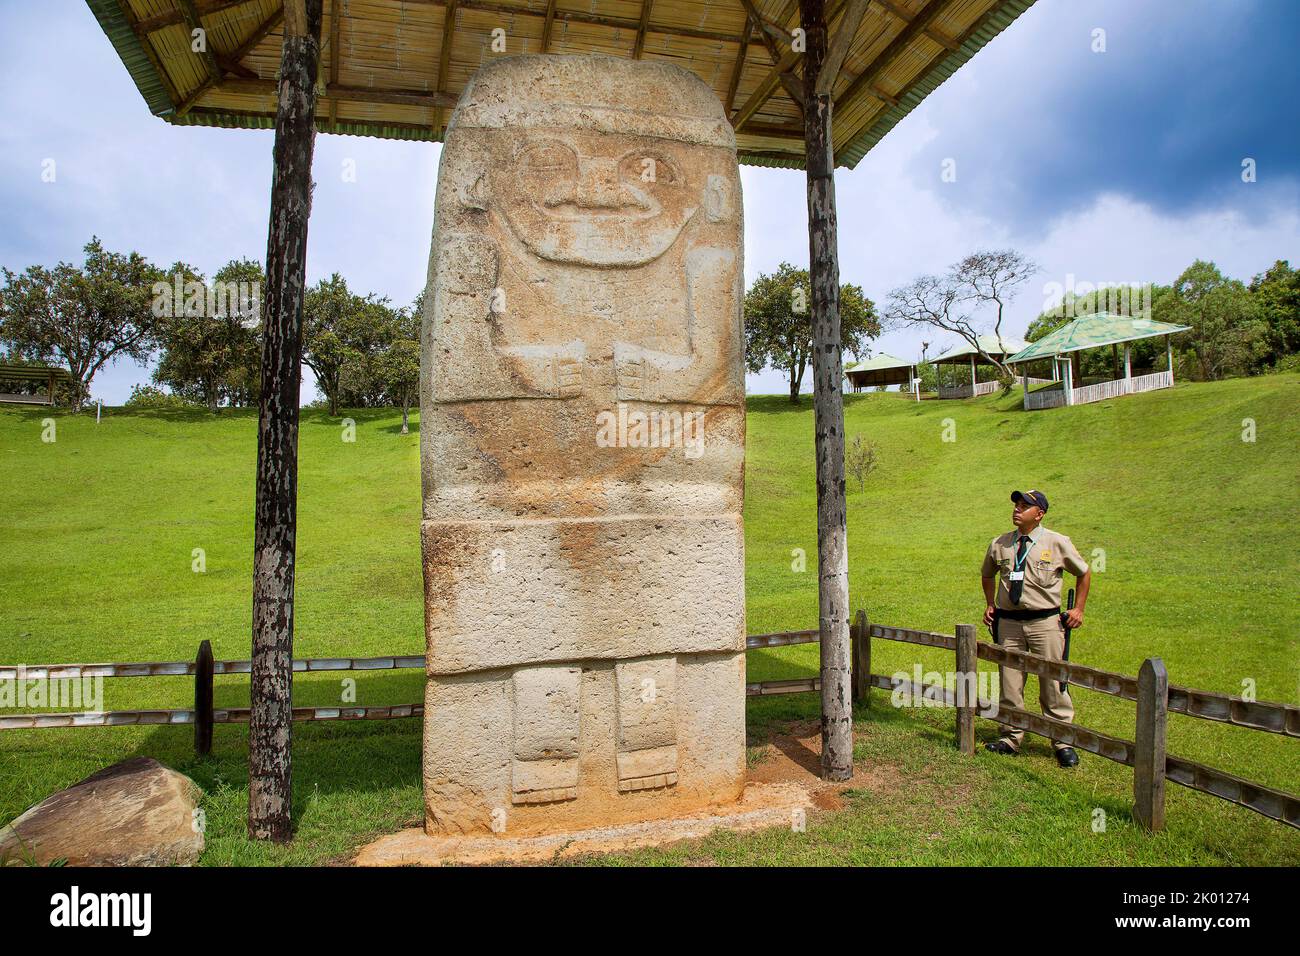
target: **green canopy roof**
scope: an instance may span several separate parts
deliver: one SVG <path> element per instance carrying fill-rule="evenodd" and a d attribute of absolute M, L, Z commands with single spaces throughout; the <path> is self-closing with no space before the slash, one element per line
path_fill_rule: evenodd
<path fill-rule="evenodd" d="M 898 368 L 908 368 L 918 363 L 901 359 L 887 353 L 880 353 L 867 360 L 851 363 L 845 366 L 845 372 L 868 371 Z"/>
<path fill-rule="evenodd" d="M 1008 359 L 1009 365 L 1117 343 L 1187 331 L 1191 328 L 1142 318 L 1108 313 L 1097 313 L 1078 318 L 1019 351 Z"/>
<path fill-rule="evenodd" d="M 978 350 L 965 342 L 958 348 L 953 351 L 944 353 L 928 360 L 929 364 L 942 363 L 951 363 L 959 361 L 968 361 L 969 356 L 1010 354 L 1024 348 L 1026 343 L 1010 336 L 1002 336 L 1000 345 L 998 336 L 991 334 L 977 335 Z"/>

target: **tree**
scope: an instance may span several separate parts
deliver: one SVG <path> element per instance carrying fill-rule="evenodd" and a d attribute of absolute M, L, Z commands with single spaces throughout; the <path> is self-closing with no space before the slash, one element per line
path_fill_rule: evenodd
<path fill-rule="evenodd" d="M 387 345 L 374 361 L 375 378 L 382 384 L 387 399 L 402 409 L 402 434 L 408 434 L 409 411 L 418 392 L 420 371 L 420 332 L 424 295 L 423 291 L 410 307 L 393 311 L 389 327 Z"/>
<path fill-rule="evenodd" d="M 88 399 L 94 376 L 107 365 L 124 356 L 144 362 L 154 349 L 156 321 L 151 307 L 154 283 L 162 278 L 162 272 L 136 252 L 123 254 L 106 251 L 96 236 L 84 247 L 85 263 L 80 267 L 61 261 L 51 270 L 35 264 L 19 275 L 3 268 L 4 287 L 0 291 L 0 339 L 17 355 L 32 361 L 63 364 L 72 375 L 71 406 L 77 412 Z"/>
<path fill-rule="evenodd" d="M 770 366 L 785 371 L 789 382 L 791 403 L 798 403 L 803 376 L 812 356 L 812 337 L 810 281 L 808 269 L 797 269 L 788 263 L 781 263 L 775 273 L 760 275 L 745 294 L 744 316 L 747 368 L 754 373 Z M 879 337 L 880 327 L 874 305 L 859 286 L 844 282 L 840 289 L 841 347 L 857 357 L 864 349 L 868 340 Z"/>
<path fill-rule="evenodd" d="M 1225 277 L 1213 262 L 1197 260 L 1183 272 L 1173 284 L 1172 293 L 1157 300 L 1153 310 L 1158 320 L 1192 327 L 1184 347 L 1191 353 L 1197 377 L 1203 380 L 1214 380 L 1232 374 L 1245 374 L 1260 363 L 1268 352 L 1268 328 L 1248 290 L 1241 281 Z"/>
<path fill-rule="evenodd" d="M 988 354 L 980 345 L 979 337 L 983 329 L 989 328 L 1001 346 L 1002 340 L 1001 330 L 1005 308 L 1013 300 L 1023 285 L 1039 269 L 1032 261 L 1015 250 L 1007 249 L 974 253 L 957 262 L 942 276 L 927 274 L 891 291 L 885 313 L 886 324 L 893 327 L 926 326 L 957 334 L 975 351 L 999 370 L 999 376 L 1004 382 L 1013 379 L 1011 372 L 1001 359 Z M 993 312 L 991 321 L 979 314 Z"/>
<path fill-rule="evenodd" d="M 180 303 L 173 294 L 159 319 L 158 338 L 163 351 L 152 380 L 186 399 L 204 404 L 215 413 L 224 401 L 233 406 L 253 404 L 259 395 L 261 345 L 259 339 L 260 291 L 265 280 L 259 263 L 249 260 L 232 260 L 217 273 L 210 287 L 199 272 L 180 262 L 167 271 L 172 286 L 191 290 Z"/>
<path fill-rule="evenodd" d="M 1263 358 L 1267 365 L 1274 366 L 1283 358 L 1300 352 L 1300 269 L 1292 269 L 1287 260 L 1278 260 L 1265 272 L 1254 277 L 1249 288 L 1260 318 L 1265 323 L 1267 352 Z"/>
<path fill-rule="evenodd" d="M 851 444 L 846 450 L 846 467 L 848 471 L 858 483 L 860 492 L 864 491 L 865 481 L 878 465 L 877 443 L 873 441 L 864 442 L 860 434 L 855 434 Z"/>
<path fill-rule="evenodd" d="M 359 404 L 370 404 L 374 399 L 373 382 L 368 363 L 383 345 L 385 328 L 389 325 L 391 313 L 386 300 L 373 295 L 360 296 L 351 292 L 342 276 L 335 272 L 328 280 L 322 280 L 306 293 L 304 305 L 304 345 L 303 360 L 315 373 L 318 386 L 329 402 L 329 414 L 336 417 L 341 397 L 361 398 Z"/>

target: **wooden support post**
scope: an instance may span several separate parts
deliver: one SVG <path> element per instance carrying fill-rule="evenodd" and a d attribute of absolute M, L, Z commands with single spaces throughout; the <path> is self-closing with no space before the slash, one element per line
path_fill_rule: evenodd
<path fill-rule="evenodd" d="M 214 658 L 209 640 L 202 640 L 195 661 L 195 683 L 194 692 L 195 730 L 194 743 L 196 755 L 205 756 L 211 752 L 214 720 Z"/>
<path fill-rule="evenodd" d="M 1168 689 L 1168 675 L 1161 658 L 1148 658 L 1141 666 L 1138 678 L 1137 711 L 1134 760 L 1134 817 L 1141 826 L 1150 831 L 1159 831 L 1164 829 L 1164 817 L 1166 766 L 1166 744 Z"/>
<path fill-rule="evenodd" d="M 261 371 L 254 546 L 248 829 L 251 838 L 284 842 L 291 837 L 292 642 L 293 638 L 298 428 L 304 287 L 323 0 L 286 0 L 273 159 L 273 174 L 266 268 L 267 277 L 262 312 L 264 336 Z"/>
<path fill-rule="evenodd" d="M 1172 341 L 1171 336 L 1166 335 L 1166 341 L 1167 357 L 1170 382 L 1171 387 L 1173 384 L 1174 368 L 1172 350 Z"/>
<path fill-rule="evenodd" d="M 800 0 L 801 24 L 805 32 L 806 50 L 804 60 L 805 138 L 812 311 L 818 547 L 822 751 L 821 768 L 823 779 L 837 781 L 850 779 L 853 768 L 848 579 L 844 455 L 843 380 L 831 96 L 817 93 L 817 80 L 826 55 L 827 31 L 824 0 Z"/>
<path fill-rule="evenodd" d="M 1125 343 L 1124 350 L 1124 368 L 1125 390 L 1125 394 L 1131 394 L 1133 390 L 1132 375 L 1131 348 L 1130 343 Z"/>
<path fill-rule="evenodd" d="M 865 610 L 859 609 L 852 632 L 852 687 L 853 701 L 865 708 L 869 707 L 871 682 L 870 681 L 870 639 L 867 616 Z"/>
<path fill-rule="evenodd" d="M 958 747 L 963 754 L 975 755 L 975 725 L 978 708 L 977 653 L 977 633 L 974 625 L 958 624 L 955 631 L 956 637 L 956 726 Z"/>

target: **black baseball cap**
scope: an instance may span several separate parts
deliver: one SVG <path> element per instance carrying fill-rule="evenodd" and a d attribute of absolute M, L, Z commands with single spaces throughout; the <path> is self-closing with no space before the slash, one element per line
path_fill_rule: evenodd
<path fill-rule="evenodd" d="M 1045 495 L 1040 491 L 1034 490 L 1030 490 L 1025 492 L 1017 491 L 1012 492 L 1010 498 L 1011 502 L 1016 502 L 1023 501 L 1026 505 L 1037 506 L 1045 513 L 1048 511 L 1048 501 Z"/>

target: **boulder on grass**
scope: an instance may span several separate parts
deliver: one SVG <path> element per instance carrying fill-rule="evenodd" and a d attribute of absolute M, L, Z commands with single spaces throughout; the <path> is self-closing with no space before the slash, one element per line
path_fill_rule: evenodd
<path fill-rule="evenodd" d="M 0 865 L 46 865 L 63 859 L 71 866 L 140 866 L 193 865 L 204 848 L 204 837 L 195 810 L 203 792 L 192 780 L 151 758 L 135 757 L 113 765 L 31 807 L 0 832 Z"/>

